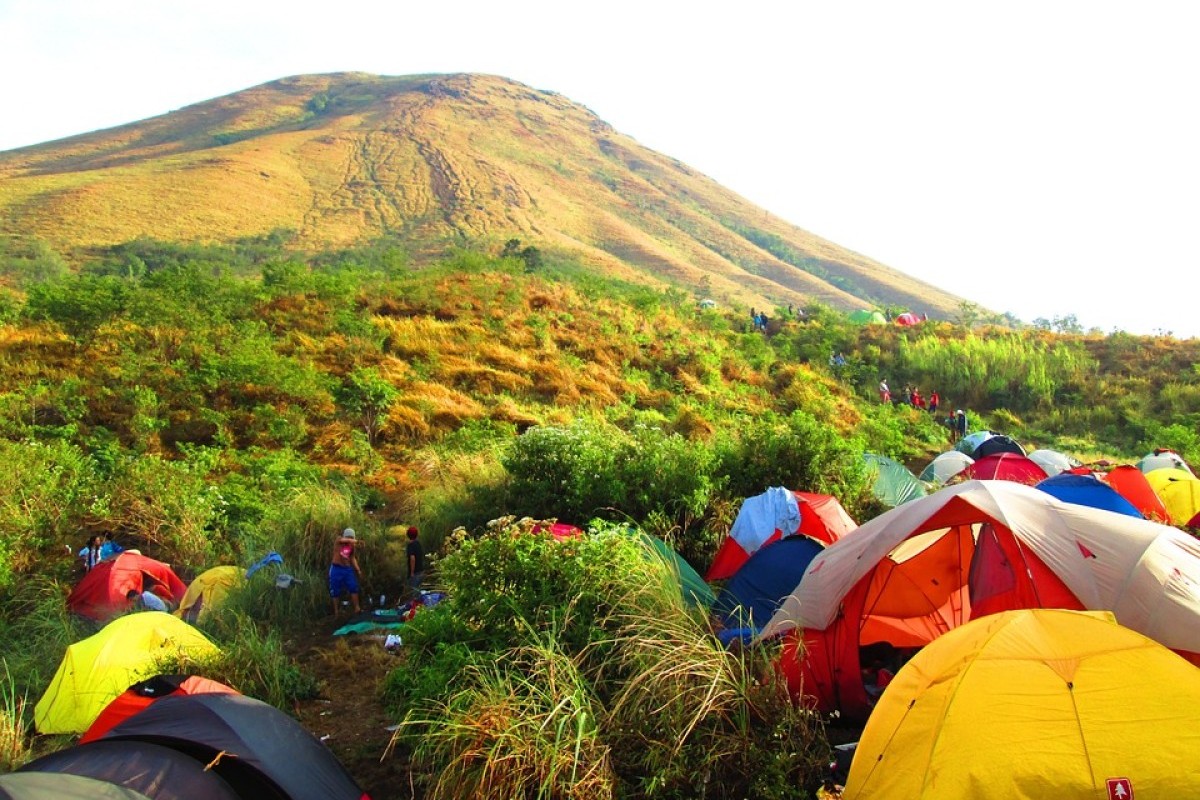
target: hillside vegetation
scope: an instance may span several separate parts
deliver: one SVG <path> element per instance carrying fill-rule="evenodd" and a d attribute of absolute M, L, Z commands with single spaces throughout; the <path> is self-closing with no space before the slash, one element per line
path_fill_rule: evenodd
<path fill-rule="evenodd" d="M 940 391 L 945 408 L 966 407 L 974 427 L 991 427 L 1032 446 L 1055 447 L 1085 459 L 1132 460 L 1158 445 L 1200 461 L 1198 343 L 1118 334 L 1102 337 L 936 323 L 858 327 L 826 304 L 810 303 L 794 316 L 777 307 L 765 332 L 753 327 L 746 306 L 707 307 L 698 295 L 597 275 L 581 263 L 520 242 L 458 250 L 421 269 L 397 240 L 303 255 L 268 237 L 229 245 L 172 244 L 146 239 L 100 249 L 74 272 L 51 247 L 7 248 L 0 261 L 13 289 L 0 297 L 0 482 L 0 632 L 9 683 L 0 696 L 0 744 L 23 741 L 23 726 L 66 646 L 88 632 L 63 609 L 85 536 L 103 532 L 172 564 L 186 579 L 217 563 L 248 565 L 273 548 L 301 583 L 289 593 L 250 587 L 203 627 L 226 651 L 202 671 L 285 708 L 321 690 L 307 664 L 295 661 L 283 637 L 330 614 L 323 575 L 334 538 L 347 524 L 359 531 L 369 594 L 399 594 L 404 525 L 417 524 L 452 600 L 420 615 L 406 634 L 406 666 L 386 682 L 380 699 L 403 725 L 394 746 L 424 778 L 429 797 L 456 797 L 490 780 L 473 747 L 486 740 L 495 759 L 520 758 L 529 769 L 512 780 L 575 787 L 581 797 L 692 797 L 711 782 L 724 788 L 709 796 L 787 796 L 819 782 L 826 754 L 820 721 L 793 708 L 768 676 L 767 650 L 727 659 L 706 626 L 629 541 L 628 527 L 659 535 L 703 571 L 743 498 L 774 486 L 833 493 L 860 522 L 878 513 L 863 470 L 863 451 L 889 454 L 917 468 L 950 445 L 946 429 L 926 411 L 878 403 L 878 379 Z M 524 516 L 592 525 L 593 535 L 568 546 L 528 534 Z M 344 752 L 358 767 L 376 769 L 379 753 Z M 8 763 L 30 757 L 19 745 Z M 537 737 L 571 730 L 569 740 Z"/>
<path fill-rule="evenodd" d="M 104 248 L 149 235 L 159 240 L 226 243 L 285 230 L 298 250 L 353 247 L 386 235 L 404 243 L 415 263 L 426 264 L 452 246 L 489 238 L 497 245 L 515 237 L 619 279 L 702 291 L 720 301 L 768 307 L 817 301 L 845 310 L 873 303 L 892 304 L 946 319 L 961 301 L 948 293 L 783 222 L 671 157 L 646 149 L 567 98 L 497 77 L 478 75 L 384 77 L 353 73 L 291 77 L 180 109 L 159 118 L 0 154 L 0 234 L 39 237 L 77 264 Z"/>

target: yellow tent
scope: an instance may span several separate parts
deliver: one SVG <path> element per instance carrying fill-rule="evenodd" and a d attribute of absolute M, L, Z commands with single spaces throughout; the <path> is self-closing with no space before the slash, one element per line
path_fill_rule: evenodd
<path fill-rule="evenodd" d="M 87 729 L 108 703 L 134 683 L 158 673 L 157 663 L 165 659 L 185 656 L 194 658 L 219 654 L 220 650 L 200 632 L 186 623 L 164 612 L 139 612 L 115 619 L 94 635 L 70 646 L 48 688 L 33 710 L 35 725 L 40 733 L 81 733 Z"/>
<path fill-rule="evenodd" d="M 1200 511 L 1200 481 L 1191 472 L 1176 468 L 1159 468 L 1146 473 L 1146 479 L 1162 501 L 1171 517 L 1172 523 L 1176 525 L 1187 525 Z"/>
<path fill-rule="evenodd" d="M 229 591 L 244 580 L 242 570 L 236 566 L 218 566 L 210 569 L 195 578 L 188 587 L 186 592 L 175 615 L 190 622 L 195 622 L 204 618 L 211 609 L 220 604 Z"/>
<path fill-rule="evenodd" d="M 1058 800 L 1148 797 L 1200 797 L 1200 669 L 1147 637 L 1117 624 L 1111 613 L 1035 609 L 1006 612 L 978 619 L 941 635 L 901 668 L 883 694 L 866 725 L 853 760 L 844 796 L 847 800 L 867 798 L 1054 798 Z"/>

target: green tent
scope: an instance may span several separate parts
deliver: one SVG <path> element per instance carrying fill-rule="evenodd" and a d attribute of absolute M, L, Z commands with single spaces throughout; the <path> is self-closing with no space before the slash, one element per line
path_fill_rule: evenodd
<path fill-rule="evenodd" d="M 864 457 L 869 473 L 873 473 L 872 490 L 874 496 L 882 503 L 892 508 L 927 494 L 927 488 L 908 469 L 898 462 L 885 456 L 865 452 Z"/>
<path fill-rule="evenodd" d="M 861 325 L 876 324 L 887 324 L 887 320 L 884 314 L 877 310 L 871 310 L 862 309 L 851 312 L 849 315 L 850 322 Z"/>
<path fill-rule="evenodd" d="M 712 590 L 699 574 L 672 547 L 662 540 L 639 530 L 642 540 L 651 547 L 678 576 L 683 597 L 689 606 L 711 608 L 715 602 L 715 595 Z"/>

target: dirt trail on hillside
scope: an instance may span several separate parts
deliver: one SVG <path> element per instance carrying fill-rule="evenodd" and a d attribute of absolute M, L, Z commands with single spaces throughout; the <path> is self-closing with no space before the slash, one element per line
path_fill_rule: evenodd
<path fill-rule="evenodd" d="M 402 658 L 384 650 L 381 639 L 371 635 L 331 636 L 340 623 L 327 616 L 309 636 L 290 642 L 289 649 L 303 667 L 321 682 L 320 698 L 297 702 L 294 712 L 303 726 L 325 743 L 373 800 L 410 800 L 424 796 L 410 779 L 407 754 L 401 750 L 381 761 L 392 734 L 387 728 L 396 722 L 386 714 L 381 697 L 383 682 L 390 671 L 402 665 Z"/>

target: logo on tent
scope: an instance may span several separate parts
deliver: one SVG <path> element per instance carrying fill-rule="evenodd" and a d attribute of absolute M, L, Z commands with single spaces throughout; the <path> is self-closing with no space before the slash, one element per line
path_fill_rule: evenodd
<path fill-rule="evenodd" d="M 1133 800 L 1134 795 L 1130 779 L 1126 778 L 1109 778 L 1106 782 L 1107 791 L 1109 800 Z"/>

